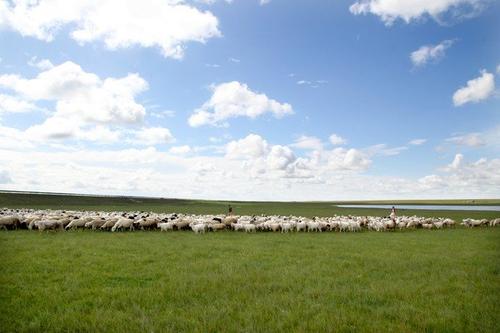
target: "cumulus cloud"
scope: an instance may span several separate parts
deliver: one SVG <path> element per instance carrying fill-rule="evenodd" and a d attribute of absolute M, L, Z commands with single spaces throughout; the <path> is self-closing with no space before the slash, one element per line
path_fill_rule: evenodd
<path fill-rule="evenodd" d="M 169 129 L 161 127 L 144 127 L 134 133 L 135 138 L 131 140 L 134 143 L 144 145 L 150 145 L 165 144 L 174 142 L 174 138 Z"/>
<path fill-rule="evenodd" d="M 71 1 L 51 0 L 39 1 L 17 1 L 11 2 L 1 1 L 0 6 L 0 27 L 5 27 L 18 32 L 23 36 L 33 37 L 48 42 L 52 41 L 58 33 L 65 28 L 69 28 L 71 38 L 81 44 L 102 40 L 108 49 L 128 48 L 132 46 L 151 47 L 158 47 L 165 57 L 182 58 L 186 43 L 191 42 L 199 42 L 204 43 L 211 38 L 222 35 L 218 29 L 218 20 L 210 11 L 201 11 L 179 0 L 128 0 L 125 6 L 121 0 L 75 0 Z"/>
<path fill-rule="evenodd" d="M 459 169 L 463 163 L 464 156 L 461 154 L 456 154 L 453 160 L 448 166 L 451 169 Z"/>
<path fill-rule="evenodd" d="M 267 113 L 273 114 L 277 119 L 293 113 L 292 105 L 285 103 L 280 103 L 275 100 L 269 98 L 264 94 L 255 92 L 249 89 L 248 85 L 235 81 L 212 86 L 213 93 L 210 99 L 206 102 L 189 117 L 188 122 L 190 126 L 197 127 L 205 125 L 220 126 L 228 126 L 227 120 L 231 118 L 240 117 L 248 117 L 253 119 Z"/>
<path fill-rule="evenodd" d="M 125 77 L 117 79 L 113 78 L 100 79 L 96 74 L 86 72 L 78 65 L 69 61 L 42 72 L 32 79 L 23 78 L 18 75 L 0 75 L 0 87 L 12 90 L 27 100 L 36 101 L 46 100 L 51 101 L 56 101 L 56 115 L 63 117 L 79 117 L 86 121 L 101 123 L 117 122 L 132 123 L 140 122 L 146 113 L 144 107 L 135 101 L 135 96 L 148 88 L 148 83 L 137 74 L 130 74 Z"/>
<path fill-rule="evenodd" d="M 122 78 L 108 78 L 102 79 L 95 74 L 86 72 L 78 65 L 69 61 L 41 72 L 34 78 L 25 78 L 15 74 L 8 74 L 0 75 L 0 87 L 11 91 L 17 95 L 0 95 L 0 108 L 9 111 L 29 111 L 35 109 L 38 102 L 55 102 L 55 109 L 43 123 L 32 126 L 26 132 L 34 137 L 57 138 L 61 139 L 74 137 L 75 138 L 92 140 L 96 138 L 102 138 L 108 140 L 116 140 L 116 134 L 102 128 L 106 125 L 133 124 L 141 123 L 146 113 L 144 106 L 136 102 L 136 96 L 148 88 L 148 83 L 137 74 L 129 74 Z M 84 133 L 85 128 L 89 129 L 90 133 Z"/>
<path fill-rule="evenodd" d="M 425 65 L 431 61 L 437 61 L 444 57 L 446 50 L 454 44 L 454 40 L 446 40 L 436 45 L 426 45 L 422 46 L 417 50 L 410 54 L 410 58 L 414 66 L 420 67 Z"/>
<path fill-rule="evenodd" d="M 260 136 L 255 134 L 251 134 L 246 137 L 242 139 L 229 142 L 226 146 L 226 156 L 231 159 L 239 159 L 258 158 L 266 155 L 269 150 L 269 146 L 266 140 Z"/>
<path fill-rule="evenodd" d="M 330 143 L 333 145 L 343 145 L 347 143 L 347 140 L 336 134 L 331 134 L 329 138 Z"/>
<path fill-rule="evenodd" d="M 0 94 L 0 113 L 4 112 L 5 113 L 12 113 L 29 112 L 34 111 L 40 109 L 36 105 L 30 102 L 18 97 L 4 94 Z"/>
<path fill-rule="evenodd" d="M 170 153 L 175 154 L 182 155 L 190 153 L 192 150 L 190 146 L 188 145 L 183 145 L 181 146 L 175 146 L 170 148 L 169 151 Z"/>
<path fill-rule="evenodd" d="M 378 15 L 382 21 L 387 25 L 392 25 L 396 20 L 400 19 L 407 23 L 420 20 L 427 16 L 431 17 L 438 22 L 442 22 L 443 16 L 447 15 L 453 18 L 461 18 L 473 16 L 480 12 L 487 1 L 481 0 L 410 0 L 406 1 L 390 0 L 358 0 L 348 8 L 353 15 L 368 14 Z"/>
<path fill-rule="evenodd" d="M 313 136 L 309 136 L 303 135 L 298 138 L 295 141 L 291 146 L 295 148 L 310 150 L 321 150 L 323 149 L 323 145 L 322 141 L 318 138 Z"/>
<path fill-rule="evenodd" d="M 495 86 L 494 75 L 482 69 L 481 76 L 474 79 L 468 81 L 466 86 L 459 89 L 454 93 L 453 98 L 453 102 L 455 106 L 461 106 L 467 103 L 476 103 L 486 99 L 492 95 L 495 90 Z"/>
<path fill-rule="evenodd" d="M 221 153 L 208 156 L 160 151 L 152 147 L 137 149 L 117 149 L 97 150 L 93 148 L 73 147 L 70 151 L 57 150 L 44 151 L 35 147 L 23 151 L 12 145 L 4 145 L 3 135 L 10 129 L 0 127 L 0 170 L 4 170 L 13 182 L 3 185 L 3 189 L 113 194 L 145 195 L 150 196 L 240 200 L 336 200 L 350 198 L 362 199 L 396 197 L 404 198 L 474 197 L 497 197 L 500 192 L 500 159 L 480 159 L 469 163 L 464 156 L 459 162 L 452 162 L 435 173 L 414 179 L 391 176 L 377 176 L 363 172 L 372 161 L 362 149 L 338 149 L 308 152 L 305 157 L 298 157 L 290 146 L 274 145 L 256 134 L 235 141 L 242 150 L 247 150 L 247 154 L 239 154 L 236 159 Z M 243 146 L 256 146 L 261 148 L 247 148 Z M 178 151 L 187 151 L 187 148 L 178 148 Z M 230 151 L 231 142 L 225 148 Z M 10 131 L 13 136 L 20 134 Z"/>
<path fill-rule="evenodd" d="M 34 142 L 42 142 L 54 140 L 81 140 L 104 144 L 114 143 L 127 136 L 126 142 L 143 145 L 153 145 L 173 142 L 174 138 L 168 128 L 156 127 L 142 127 L 138 130 L 124 130 L 124 126 L 135 125 L 141 125 L 146 112 L 145 107 L 136 101 L 136 96 L 148 88 L 148 83 L 137 74 L 130 74 L 121 78 L 101 78 L 95 74 L 84 71 L 79 65 L 69 61 L 56 66 L 52 66 L 41 72 L 35 78 L 25 78 L 15 74 L 8 74 L 0 75 L 0 88 L 11 90 L 14 95 L 6 95 L 0 94 L 0 111 L 15 112 L 38 110 L 37 103 L 48 102 L 54 103 L 54 109 L 49 111 L 49 116 L 41 123 L 35 124 L 20 132 L 26 140 Z"/>
<path fill-rule="evenodd" d="M 424 144 L 426 141 L 427 143 L 427 139 L 414 139 L 410 141 L 409 144 L 412 145 L 416 146 Z"/>
<path fill-rule="evenodd" d="M 28 65 L 34 67 L 35 67 L 41 70 L 48 70 L 54 67 L 53 63 L 50 60 L 46 59 L 40 59 L 40 60 L 35 56 L 28 61 Z"/>
<path fill-rule="evenodd" d="M 370 166 L 372 162 L 366 154 L 358 150 L 353 148 L 349 149 L 341 148 L 336 148 L 328 154 L 328 164 L 333 170 L 356 171 L 364 171 Z"/>

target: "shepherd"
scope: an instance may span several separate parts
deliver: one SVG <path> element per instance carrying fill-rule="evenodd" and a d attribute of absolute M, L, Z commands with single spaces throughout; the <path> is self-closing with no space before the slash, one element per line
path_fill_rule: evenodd
<path fill-rule="evenodd" d="M 396 219 L 396 210 L 394 206 L 393 205 L 391 210 L 390 217 L 394 222 Z"/>
<path fill-rule="evenodd" d="M 228 215 L 232 215 L 233 211 L 232 207 L 230 204 L 228 207 Z"/>

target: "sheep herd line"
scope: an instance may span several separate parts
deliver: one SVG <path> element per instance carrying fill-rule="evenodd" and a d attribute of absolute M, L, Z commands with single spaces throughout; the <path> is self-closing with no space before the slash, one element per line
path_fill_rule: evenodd
<path fill-rule="evenodd" d="M 295 231 L 312 232 L 336 231 L 343 232 L 356 232 L 364 230 L 382 231 L 420 228 L 429 229 L 439 229 L 456 226 L 456 222 L 449 218 L 408 216 L 388 217 L 364 216 L 347 216 L 317 217 L 311 218 L 292 216 L 266 216 L 204 215 L 152 213 L 140 212 L 110 212 L 50 210 L 10 209 L 1 209 L 0 214 L 0 228 L 7 230 L 19 229 L 40 230 L 60 230 L 83 229 L 117 231 L 132 230 L 158 230 L 162 231 L 191 230 L 196 233 L 203 233 L 211 231 L 231 230 L 249 232 L 265 231 L 286 233 Z M 500 225 L 500 218 L 490 220 L 486 219 L 464 219 L 460 224 L 467 227 L 492 226 Z"/>

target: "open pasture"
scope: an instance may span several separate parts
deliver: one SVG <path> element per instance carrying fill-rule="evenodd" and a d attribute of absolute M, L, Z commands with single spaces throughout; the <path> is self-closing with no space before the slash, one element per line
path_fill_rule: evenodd
<path fill-rule="evenodd" d="M 500 228 L 424 230 L 385 233 L 303 233 L 285 234 L 267 233 L 247 234 L 230 232 L 210 233 L 199 235 L 189 232 L 164 233 L 152 232 L 113 233 L 84 231 L 56 232 L 31 232 L 24 230 L 0 232 L 0 308 L 0 326 L 4 332 L 65 331 L 138 332 L 187 332 L 356 331 L 400 332 L 415 331 L 498 332 L 500 307 Z"/>
<path fill-rule="evenodd" d="M 321 233 L 276 233 L 208 232 L 201 235 L 186 231 L 164 233 L 159 231 L 111 232 L 85 230 L 51 231 L 7 230 L 0 233 L 0 331 L 5 332 L 126 332 L 329 332 L 333 331 L 398 332 L 442 331 L 455 332 L 499 332 L 500 325 L 500 227 L 466 228 L 459 226 L 438 230 L 396 230 L 391 232 Z M 0 206 L 17 207 L 113 211 L 148 211 L 222 214 L 227 207 L 227 202 L 146 199 L 142 202 L 125 203 L 138 198 L 109 198 L 20 195 L 1 194 Z M 267 212 L 325 216 L 344 213 L 330 203 L 240 203 L 231 203 L 234 208 L 252 214 L 262 214 Z M 455 218 L 458 224 L 462 218 L 498 218 L 497 212 L 419 212 L 417 214 Z M 348 209 L 347 214 L 383 216 L 388 212 L 378 209 Z"/>

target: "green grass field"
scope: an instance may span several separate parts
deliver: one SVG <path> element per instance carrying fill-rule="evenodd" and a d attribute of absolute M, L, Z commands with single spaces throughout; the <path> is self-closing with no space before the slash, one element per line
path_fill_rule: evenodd
<path fill-rule="evenodd" d="M 191 232 L 127 232 L 115 233 L 86 231 L 44 232 L 21 230 L 0 232 L 0 332 L 355 332 L 500 332 L 500 228 L 457 228 L 441 230 L 416 230 L 389 232 L 333 233 L 251 233 L 223 232 L 198 235 Z M 0 193 L 0 207 L 79 210 L 127 210 L 194 213 L 224 213 L 230 203 L 238 214 L 270 214 L 316 216 L 330 216 L 336 214 L 369 215 L 388 215 L 385 209 L 338 208 L 333 202 L 238 202 L 85 196 L 41 195 L 22 193 Z M 431 211 L 411 210 L 399 214 L 452 217 L 459 221 L 464 217 L 483 218 L 500 217 L 498 212 Z M 463 201 L 425 201 L 418 204 L 468 204 Z M 475 201 L 475 204 L 499 204 L 499 200 Z"/>
<path fill-rule="evenodd" d="M 321 332 L 344 331 L 391 332 L 500 332 L 500 228 L 456 229 L 446 230 L 423 230 L 379 233 L 373 232 L 352 233 L 290 234 L 263 233 L 251 234 L 225 232 L 196 235 L 190 232 L 137 232 L 111 233 L 86 231 L 64 232 L 32 232 L 23 230 L 0 232 L 0 332 L 243 332 Z"/>

